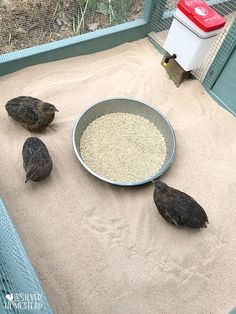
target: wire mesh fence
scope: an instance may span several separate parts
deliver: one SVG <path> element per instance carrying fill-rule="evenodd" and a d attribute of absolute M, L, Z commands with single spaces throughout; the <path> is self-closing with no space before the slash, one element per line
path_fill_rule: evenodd
<path fill-rule="evenodd" d="M 219 34 L 215 43 L 205 60 L 202 66 L 198 69 L 192 72 L 199 81 L 203 82 L 204 79 L 209 69 L 219 50 L 236 18 L 236 1 L 218 0 L 207 0 L 206 3 L 214 8 L 219 14 L 223 15 L 226 19 L 227 23 L 223 31 Z M 173 19 L 173 14 L 177 7 L 178 0 L 159 0 L 156 5 L 153 12 L 150 23 L 149 34 L 150 39 L 161 47 L 163 47 L 170 27 Z M 222 66 L 220 63 L 218 66 Z M 235 38 L 236 41 L 236 33 Z"/>
<path fill-rule="evenodd" d="M 125 22 L 135 20 L 143 16 L 144 0 L 51 0 L 0 0 L 0 54 L 1 54 L 50 42 L 94 31 L 99 29 L 121 24 Z"/>
<path fill-rule="evenodd" d="M 219 34 L 217 39 L 215 43 L 201 67 L 193 72 L 196 78 L 202 83 L 206 76 L 208 71 L 216 57 L 219 50 L 224 42 L 229 31 L 232 26 L 236 16 L 236 1 L 235 3 L 235 12 L 227 15 L 226 17 L 227 21 L 227 23 L 222 33 Z M 219 61 L 217 66 L 219 70 L 221 70 L 227 58 L 223 60 L 222 58 L 222 60 L 218 57 L 217 57 L 220 62 Z M 236 31 L 234 34 L 234 40 L 236 40 Z M 222 13 L 222 11 L 219 12 Z"/>
<path fill-rule="evenodd" d="M 221 72 L 223 68 L 223 67 L 228 60 L 228 56 L 230 56 L 236 46 L 236 19 L 232 19 L 232 22 L 228 25 L 228 29 L 225 30 L 226 34 L 223 41 L 218 43 L 220 44 L 218 46 L 217 44 L 211 52 L 213 56 L 217 53 L 217 57 L 213 60 L 215 61 L 210 65 L 209 70 L 208 70 L 203 82 L 204 86 L 208 89 L 211 89 L 216 81 Z"/>

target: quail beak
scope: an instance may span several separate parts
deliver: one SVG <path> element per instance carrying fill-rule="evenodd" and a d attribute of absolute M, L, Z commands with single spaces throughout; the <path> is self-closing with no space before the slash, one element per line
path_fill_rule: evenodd
<path fill-rule="evenodd" d="M 59 112 L 59 110 L 55 108 L 54 110 L 55 112 Z"/>
<path fill-rule="evenodd" d="M 30 179 L 26 177 L 25 183 L 27 183 Z"/>

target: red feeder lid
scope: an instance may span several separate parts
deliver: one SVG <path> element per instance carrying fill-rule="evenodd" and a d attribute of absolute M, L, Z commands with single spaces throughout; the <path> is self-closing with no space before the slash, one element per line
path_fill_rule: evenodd
<path fill-rule="evenodd" d="M 206 32 L 210 32 L 218 29 L 223 27 L 225 25 L 226 21 L 226 20 L 213 9 L 201 0 L 179 0 L 178 7 L 191 21 L 204 31 Z"/>

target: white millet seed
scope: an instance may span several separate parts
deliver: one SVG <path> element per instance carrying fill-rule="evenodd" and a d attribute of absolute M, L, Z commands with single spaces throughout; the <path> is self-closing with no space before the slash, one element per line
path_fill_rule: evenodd
<path fill-rule="evenodd" d="M 155 174 L 162 166 L 166 158 L 166 145 L 165 140 L 162 134 L 154 124 L 145 118 L 134 114 L 118 112 L 104 115 L 93 121 L 85 130 L 82 135 L 80 143 L 80 149 L 82 158 L 89 168 L 99 175 L 110 179 L 114 181 L 125 182 L 136 182 L 141 181 Z"/>

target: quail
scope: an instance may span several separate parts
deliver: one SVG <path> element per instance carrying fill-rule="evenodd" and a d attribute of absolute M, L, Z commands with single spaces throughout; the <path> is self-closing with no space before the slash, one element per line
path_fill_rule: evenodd
<path fill-rule="evenodd" d="M 19 122 L 26 128 L 31 131 L 40 131 L 47 127 L 53 120 L 55 115 L 55 112 L 58 111 L 55 106 L 49 103 L 45 102 L 33 97 L 25 96 L 19 96 L 8 101 L 5 107 L 7 111 L 9 116 Z"/>
<path fill-rule="evenodd" d="M 23 146 L 22 154 L 23 158 L 23 165 L 26 172 L 26 178 L 25 183 L 30 180 L 35 181 L 40 181 L 46 178 L 50 173 L 52 169 L 53 164 L 47 148 L 46 146 L 39 138 L 35 137 L 31 137 L 27 138 Z"/>
<path fill-rule="evenodd" d="M 162 217 L 172 224 L 178 227 L 182 227 L 184 226 L 198 229 L 207 227 L 208 219 L 207 215 L 203 208 L 191 197 L 185 193 L 171 187 L 157 179 L 153 181 L 155 187 L 154 194 L 154 202 L 158 210 Z"/>

